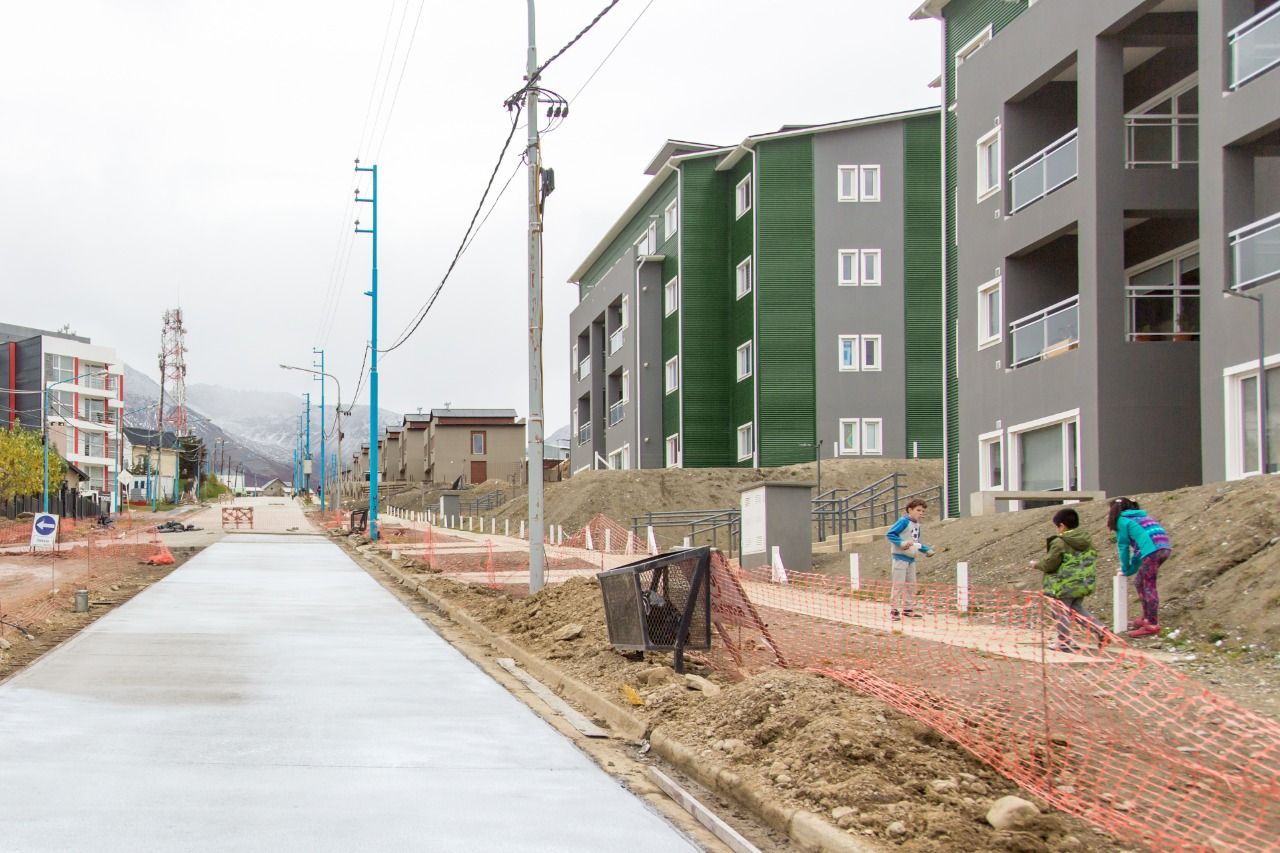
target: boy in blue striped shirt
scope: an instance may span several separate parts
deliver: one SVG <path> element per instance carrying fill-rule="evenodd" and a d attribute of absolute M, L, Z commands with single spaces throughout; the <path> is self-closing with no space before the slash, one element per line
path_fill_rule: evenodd
<path fill-rule="evenodd" d="M 932 557 L 933 549 L 921 541 L 920 522 L 928 505 L 924 500 L 917 498 L 907 502 L 905 513 L 886 533 L 886 538 L 891 544 L 891 587 L 890 600 L 892 620 L 897 621 L 903 617 L 920 618 L 921 614 L 914 612 L 914 604 L 916 580 L 916 557 L 920 554 Z"/>

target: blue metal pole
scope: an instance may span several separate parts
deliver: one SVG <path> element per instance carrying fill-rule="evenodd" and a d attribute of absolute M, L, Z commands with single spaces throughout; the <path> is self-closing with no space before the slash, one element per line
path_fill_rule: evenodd
<path fill-rule="evenodd" d="M 48 425 L 48 406 L 49 386 L 46 386 L 42 395 L 43 464 L 44 470 L 43 488 L 42 511 L 48 514 L 49 506 L 49 476 L 48 453 L 49 434 Z"/>
<path fill-rule="evenodd" d="M 311 393 L 306 391 L 305 396 L 306 403 L 305 416 L 305 430 L 304 434 L 305 442 L 304 475 L 306 490 L 309 497 L 311 490 L 311 473 L 309 469 L 312 458 L 311 447 Z"/>
<path fill-rule="evenodd" d="M 320 473 L 319 486 L 320 508 L 322 513 L 326 510 L 325 495 L 326 491 L 325 426 L 325 353 L 321 348 L 318 352 L 320 356 L 320 373 L 319 380 L 321 384 L 320 429 Z"/>
<path fill-rule="evenodd" d="M 362 199 L 357 195 L 356 201 L 370 203 L 372 207 L 372 229 L 355 228 L 358 233 L 370 233 L 372 240 L 371 290 L 365 293 L 371 298 L 370 412 L 370 493 L 368 523 L 370 539 L 376 541 L 378 537 L 377 519 L 378 515 L 378 447 L 377 443 L 378 427 L 378 371 L 377 367 L 378 349 L 377 329 L 378 311 L 378 279 L 377 248 L 378 244 L 377 165 L 370 167 L 360 167 L 357 162 L 356 171 L 370 172 L 372 176 L 372 192 L 370 198 Z"/>

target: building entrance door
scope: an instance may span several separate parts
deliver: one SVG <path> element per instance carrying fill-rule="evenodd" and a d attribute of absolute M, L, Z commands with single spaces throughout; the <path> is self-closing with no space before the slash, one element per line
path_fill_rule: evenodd
<path fill-rule="evenodd" d="M 487 461 L 470 461 L 470 482 L 473 484 L 483 483 L 487 478 Z"/>

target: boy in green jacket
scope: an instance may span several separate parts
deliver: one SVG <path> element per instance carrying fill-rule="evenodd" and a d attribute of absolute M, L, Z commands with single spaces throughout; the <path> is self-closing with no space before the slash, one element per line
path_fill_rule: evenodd
<path fill-rule="evenodd" d="M 1105 641 L 1106 636 L 1102 625 L 1084 608 L 1084 598 L 1094 591 L 1097 582 L 1096 553 L 1089 534 L 1079 528 L 1079 515 L 1074 509 L 1064 508 L 1053 515 L 1052 521 L 1058 532 L 1046 540 L 1047 557 L 1037 562 L 1032 560 L 1032 566 L 1045 574 L 1043 591 L 1048 596 L 1061 601 L 1067 610 L 1055 608 L 1058 636 L 1057 651 L 1076 652 L 1080 649 L 1069 640 L 1074 613 L 1098 638 L 1100 647 Z"/>

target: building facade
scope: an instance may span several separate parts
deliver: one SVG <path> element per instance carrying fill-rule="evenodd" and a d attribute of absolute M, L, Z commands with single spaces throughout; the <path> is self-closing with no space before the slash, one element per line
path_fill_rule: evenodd
<path fill-rule="evenodd" d="M 1247 273 L 1255 285 L 1276 276 L 1280 172 L 1276 167 L 1280 98 L 1274 39 L 1242 49 L 1240 25 L 1276 24 L 1278 4 L 1199 0 L 930 0 L 915 13 L 943 20 L 944 259 L 946 495 L 949 514 L 959 514 L 971 492 L 1000 489 L 1150 491 L 1244 474 L 1258 454 L 1255 308 L 1245 300 L 1221 296 Z M 1248 64 L 1252 78 L 1241 82 L 1239 63 Z M 1266 318 L 1274 335 L 1277 312 Z"/>
<path fill-rule="evenodd" d="M 509 479 L 522 476 L 526 453 L 526 424 L 513 409 L 468 409 L 434 408 L 430 413 L 426 450 L 427 482 L 434 484 L 449 484 L 461 478 L 464 483 L 478 484 L 490 479 Z"/>
<path fill-rule="evenodd" d="M 112 512 L 120 509 L 121 493 L 118 476 L 124 465 L 122 434 L 124 398 L 123 365 L 113 348 L 92 344 L 89 338 L 71 334 L 0 324 L 0 375 L 8 391 L 0 394 L 0 424 L 40 430 L 42 418 L 47 419 L 50 446 L 87 476 L 78 488 L 111 498 Z"/>
<path fill-rule="evenodd" d="M 938 109 L 929 109 L 756 135 L 726 148 L 669 140 L 646 170 L 650 182 L 570 278 L 579 288 L 579 303 L 570 316 L 572 468 L 778 466 L 830 456 L 937 457 L 942 451 L 938 235 L 940 227 Z"/>

